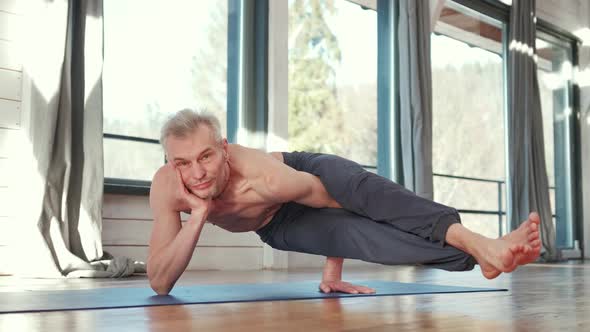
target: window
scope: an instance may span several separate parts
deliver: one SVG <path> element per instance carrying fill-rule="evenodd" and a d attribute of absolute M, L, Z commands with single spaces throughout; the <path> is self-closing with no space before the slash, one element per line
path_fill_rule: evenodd
<path fill-rule="evenodd" d="M 463 222 L 467 227 L 490 237 L 496 237 L 502 232 L 505 209 L 505 140 L 503 58 L 502 54 L 503 36 L 503 23 L 447 0 L 436 24 L 431 38 L 433 93 L 433 160 L 435 200 L 457 208 L 461 213 Z"/>
<path fill-rule="evenodd" d="M 314 0 L 296 0 L 289 3 L 289 47 L 288 51 L 289 81 L 288 101 L 289 105 L 288 127 L 289 137 L 289 149 L 338 154 L 367 166 L 375 166 L 377 162 L 377 15 L 376 11 L 362 7 L 352 1 L 338 0 L 331 2 L 325 2 Z"/>
<path fill-rule="evenodd" d="M 225 132 L 226 114 L 227 29 L 228 23 L 227 1 L 176 1 L 173 5 L 168 1 L 151 1 L 130 0 L 126 1 L 106 1 L 104 5 L 104 64 L 103 85 L 105 178 L 150 181 L 155 171 L 165 162 L 163 151 L 158 144 L 161 126 L 168 116 L 183 108 L 190 107 L 203 108 L 217 115 Z"/>
<path fill-rule="evenodd" d="M 544 138 L 546 163 L 550 189 L 551 209 L 556 228 L 557 242 L 558 247 L 565 248 L 574 248 L 574 198 L 572 182 L 573 158 L 572 148 L 573 144 L 573 104 L 572 92 L 573 68 L 573 50 L 570 42 L 562 40 L 540 31 L 537 35 L 536 45 L 537 53 L 538 77 L 543 118 Z"/>

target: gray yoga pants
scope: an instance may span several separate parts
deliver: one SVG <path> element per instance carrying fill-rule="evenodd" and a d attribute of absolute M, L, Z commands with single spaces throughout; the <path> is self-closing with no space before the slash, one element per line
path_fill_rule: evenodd
<path fill-rule="evenodd" d="M 360 260 L 388 265 L 424 265 L 451 271 L 472 270 L 476 262 L 472 256 L 454 247 L 445 244 L 446 231 L 454 223 L 460 223 L 459 213 L 454 209 L 420 197 L 390 180 L 367 171 L 355 162 L 333 155 L 299 152 L 288 153 L 284 151 L 283 155 L 285 164 L 299 171 L 307 172 L 317 176 L 331 195 L 343 208 L 313 208 L 292 202 L 283 204 L 269 223 L 257 231 L 262 241 L 277 249 L 334 257 L 340 257 Z"/>

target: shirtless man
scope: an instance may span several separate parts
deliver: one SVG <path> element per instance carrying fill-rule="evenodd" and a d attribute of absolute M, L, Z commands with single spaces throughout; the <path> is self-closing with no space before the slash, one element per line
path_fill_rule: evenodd
<path fill-rule="evenodd" d="M 150 284 L 157 294 L 168 294 L 189 263 L 206 221 L 232 232 L 256 231 L 263 241 L 274 248 L 327 256 L 319 290 L 325 292 L 372 293 L 373 289 L 341 281 L 343 258 L 349 258 L 390 265 L 403 264 L 425 265 L 452 271 L 470 270 L 479 263 L 483 276 L 490 279 L 537 259 L 541 246 L 539 235 L 539 217 L 535 212 L 516 230 L 499 239 L 489 239 L 462 226 L 456 210 L 420 197 L 387 179 L 366 171 L 354 162 L 332 155 L 301 153 L 268 153 L 229 143 L 221 137 L 218 120 L 210 114 L 184 110 L 179 112 L 163 126 L 161 140 L 168 162 L 155 173 L 150 192 L 150 204 L 155 220 L 150 241 L 147 271 Z M 179 212 L 190 213 L 189 219 L 182 226 Z"/>

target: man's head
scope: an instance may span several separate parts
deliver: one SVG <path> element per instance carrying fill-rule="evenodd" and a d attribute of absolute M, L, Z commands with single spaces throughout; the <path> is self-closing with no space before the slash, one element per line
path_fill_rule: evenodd
<path fill-rule="evenodd" d="M 166 122 L 162 128 L 160 141 L 166 153 L 168 162 L 181 172 L 183 181 L 188 190 L 197 196 L 203 199 L 216 197 L 221 193 L 227 184 L 229 172 L 227 149 L 227 140 L 221 137 L 219 122 L 215 116 L 206 112 L 185 109 L 176 113 Z"/>

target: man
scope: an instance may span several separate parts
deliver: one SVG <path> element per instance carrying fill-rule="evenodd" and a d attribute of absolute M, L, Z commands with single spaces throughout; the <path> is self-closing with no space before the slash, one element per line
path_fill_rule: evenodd
<path fill-rule="evenodd" d="M 511 272 L 518 266 L 534 261 L 539 255 L 541 245 L 538 232 L 539 218 L 535 212 L 516 230 L 499 239 L 486 238 L 463 227 L 456 210 L 420 197 L 387 179 L 366 171 L 356 163 L 333 155 L 302 153 L 268 153 L 229 143 L 221 137 L 218 119 L 210 114 L 184 110 L 177 113 L 163 126 L 161 140 L 168 162 L 157 171 L 153 179 L 150 194 L 150 204 L 155 220 L 150 241 L 147 270 L 151 287 L 159 294 L 168 294 L 188 264 L 205 223 L 209 222 L 232 232 L 256 231 L 264 242 L 275 248 L 327 256 L 320 287 L 322 292 L 372 293 L 373 289 L 341 281 L 343 258 L 351 258 L 389 265 L 404 264 L 418 264 L 454 271 L 470 270 L 478 263 L 485 278 L 494 278 L 503 272 Z M 188 221 L 181 226 L 180 212 L 191 213 Z"/>

